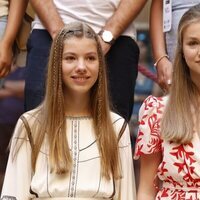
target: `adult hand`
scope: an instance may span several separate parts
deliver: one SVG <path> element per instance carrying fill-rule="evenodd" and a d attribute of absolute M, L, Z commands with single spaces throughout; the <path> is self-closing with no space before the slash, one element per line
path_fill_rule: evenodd
<path fill-rule="evenodd" d="M 0 77 L 5 77 L 10 72 L 12 63 L 13 54 L 12 50 L 12 46 L 7 45 L 3 40 L 1 41 L 0 42 Z"/>
<path fill-rule="evenodd" d="M 105 56 L 110 49 L 111 47 L 111 45 L 103 41 L 101 37 L 99 35 L 99 39 L 103 52 Z"/>
<path fill-rule="evenodd" d="M 55 39 L 57 35 L 61 30 L 64 26 L 65 25 L 61 26 L 57 29 L 52 32 L 50 32 L 50 34 L 53 41 Z"/>
<path fill-rule="evenodd" d="M 58 18 L 58 22 L 55 27 L 54 25 L 53 28 L 49 30 L 48 30 L 50 35 L 51 35 L 52 40 L 54 40 L 58 34 L 65 25 L 62 20 L 59 20 Z"/>
<path fill-rule="evenodd" d="M 158 83 L 164 92 L 165 93 L 167 93 L 169 90 L 172 80 L 172 76 L 173 68 L 172 64 L 169 60 L 168 58 L 163 58 L 158 64 L 156 68 L 157 72 Z"/>

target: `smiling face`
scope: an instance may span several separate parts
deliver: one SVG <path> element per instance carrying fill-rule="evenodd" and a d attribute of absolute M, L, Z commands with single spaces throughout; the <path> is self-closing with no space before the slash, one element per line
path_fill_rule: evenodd
<path fill-rule="evenodd" d="M 186 62 L 189 68 L 191 79 L 192 77 L 193 82 L 199 82 L 200 76 L 200 24 L 199 22 L 196 22 L 192 23 L 186 27 L 183 33 L 183 55 Z"/>
<path fill-rule="evenodd" d="M 95 83 L 97 81 L 99 69 L 99 60 L 97 50 L 97 46 L 95 40 L 89 38 L 83 37 L 80 38 L 76 37 L 70 37 L 64 41 L 63 51 L 62 66 L 62 75 L 64 86 L 64 90 L 68 96 L 68 94 L 76 95 L 83 94 L 89 95 L 92 87 Z"/>

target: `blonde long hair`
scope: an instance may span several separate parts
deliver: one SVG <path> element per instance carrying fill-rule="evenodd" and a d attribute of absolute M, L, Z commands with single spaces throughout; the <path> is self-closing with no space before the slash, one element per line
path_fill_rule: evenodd
<path fill-rule="evenodd" d="M 190 74 L 189 68 L 184 58 L 183 51 L 183 35 L 184 31 L 187 27 L 193 23 L 199 23 L 200 19 L 200 3 L 187 11 L 182 17 L 179 23 L 178 30 L 178 40 L 174 63 L 173 64 L 174 71 L 173 74 L 172 85 L 170 91 L 169 100 L 165 110 L 161 124 L 161 132 L 162 136 L 165 140 L 172 141 L 180 143 L 186 143 L 190 142 L 193 137 L 194 133 L 194 122 L 192 118 L 192 112 L 191 108 L 193 107 L 195 112 L 195 116 L 198 121 L 199 117 L 199 112 L 198 103 L 199 91 L 197 87 L 192 80 Z"/>
<path fill-rule="evenodd" d="M 66 138 L 66 119 L 64 105 L 63 85 L 62 76 L 62 58 L 64 41 L 72 37 L 85 37 L 94 40 L 96 43 L 99 61 L 99 73 L 97 81 L 91 89 L 91 108 L 97 142 L 101 158 L 101 167 L 102 175 L 108 179 L 110 179 L 111 174 L 116 179 L 120 177 L 119 155 L 117 139 L 110 116 L 110 111 L 107 86 L 106 71 L 104 57 L 98 37 L 98 35 L 86 24 L 79 22 L 75 22 L 69 24 L 62 29 L 54 40 L 52 44 L 48 66 L 48 69 L 46 93 L 44 101 L 40 107 L 40 111 L 37 118 L 39 119 L 40 123 L 35 123 L 35 129 L 37 133 L 34 135 L 35 147 L 35 155 L 32 155 L 32 167 L 35 169 L 37 157 L 46 133 L 49 144 L 49 151 L 51 170 L 59 174 L 69 173 L 71 169 L 72 160 L 69 149 L 68 142 Z"/>

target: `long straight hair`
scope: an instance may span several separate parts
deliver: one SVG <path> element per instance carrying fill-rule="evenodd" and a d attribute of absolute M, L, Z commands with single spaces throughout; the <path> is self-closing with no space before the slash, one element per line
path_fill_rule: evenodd
<path fill-rule="evenodd" d="M 162 136 L 165 140 L 172 141 L 180 143 L 186 143 L 190 142 L 194 135 L 194 121 L 192 117 L 192 108 L 194 111 L 194 113 L 197 120 L 199 119 L 199 107 L 198 102 L 199 94 L 199 90 L 191 78 L 189 68 L 185 60 L 183 53 L 183 37 L 184 31 L 187 27 L 193 23 L 200 23 L 200 3 L 187 11 L 182 17 L 179 23 L 178 30 L 178 40 L 175 58 L 173 66 L 174 69 L 172 83 L 170 90 L 169 100 L 165 110 L 161 124 L 161 132 Z M 198 122 L 195 125 L 198 126 Z"/>
<path fill-rule="evenodd" d="M 68 173 L 71 171 L 72 160 L 66 136 L 66 128 L 67 130 L 64 102 L 64 96 L 63 92 L 64 84 L 62 78 L 62 58 L 64 42 L 69 38 L 75 37 L 82 38 L 88 38 L 95 41 L 97 49 L 99 62 L 99 74 L 97 80 L 91 89 L 91 108 L 94 128 L 101 159 L 101 174 L 108 179 L 110 179 L 111 175 L 116 179 L 120 177 L 119 155 L 117 137 L 112 124 L 110 113 L 109 99 L 108 95 L 107 84 L 106 71 L 104 57 L 98 37 L 98 35 L 86 24 L 79 22 L 75 22 L 69 24 L 62 29 L 54 40 L 52 44 L 48 66 L 48 72 L 46 86 L 47 84 L 45 98 L 40 107 L 40 111 L 37 118 L 41 121 L 35 125 L 36 134 L 34 135 L 35 149 L 35 154 L 32 158 L 32 167 L 35 169 L 37 157 L 46 134 L 49 145 L 49 153 L 51 170 L 59 174 Z"/>

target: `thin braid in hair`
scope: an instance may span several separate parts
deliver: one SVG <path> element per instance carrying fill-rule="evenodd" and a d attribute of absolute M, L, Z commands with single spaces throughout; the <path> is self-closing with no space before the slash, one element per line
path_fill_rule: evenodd
<path fill-rule="evenodd" d="M 66 33 L 65 29 L 62 29 L 59 34 L 57 38 L 56 37 L 55 46 L 54 63 L 53 62 L 54 80 L 53 88 L 55 93 L 57 93 L 57 94 L 59 109 L 61 109 L 60 106 L 62 102 L 62 84 L 62 56 L 63 46 L 63 42 L 66 36 L 67 32 Z M 58 85 L 55 85 L 56 81 L 56 77 L 59 80 Z M 58 68 L 58 73 L 54 73 L 57 71 L 56 69 Z M 58 63 L 58 64 L 55 63 L 59 62 Z M 62 110 L 58 110 L 60 111 Z"/>
<path fill-rule="evenodd" d="M 55 48 L 57 49 L 56 53 L 57 55 L 55 56 L 54 61 L 54 71 L 56 71 L 56 67 L 59 67 L 58 68 L 58 73 L 54 75 L 54 80 L 56 83 L 56 77 L 57 77 L 59 81 L 57 86 L 55 88 L 54 86 L 55 92 L 56 93 L 57 93 L 56 97 L 58 102 L 58 112 L 61 113 L 63 112 L 62 104 L 63 102 L 63 94 L 62 89 L 63 91 L 62 84 L 62 54 L 64 43 L 65 38 L 68 33 L 65 29 L 62 29 L 56 40 Z M 62 116 L 59 117 L 61 117 L 60 122 L 60 126 L 59 124 L 58 131 L 60 132 L 63 122 Z M 58 58 L 59 61 L 57 66 L 56 65 L 57 60 L 55 58 Z"/>
<path fill-rule="evenodd" d="M 98 125 L 97 123 L 98 127 L 98 134 L 101 130 L 101 126 L 102 116 L 102 69 L 100 66 L 99 73 L 99 77 L 98 92 L 98 98 L 97 96 L 98 100 L 98 114 L 97 121 Z"/>

